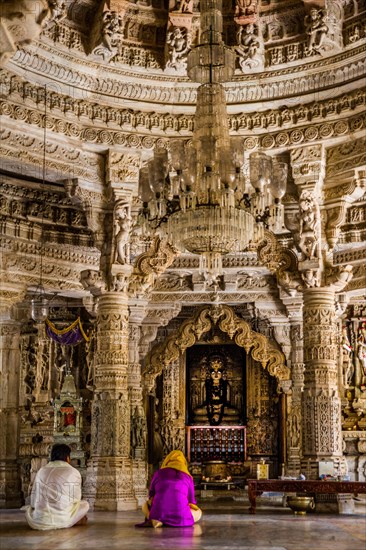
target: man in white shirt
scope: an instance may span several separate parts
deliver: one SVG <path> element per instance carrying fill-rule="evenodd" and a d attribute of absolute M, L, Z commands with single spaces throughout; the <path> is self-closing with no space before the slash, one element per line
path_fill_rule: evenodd
<path fill-rule="evenodd" d="M 89 503 L 81 499 L 81 476 L 78 470 L 70 465 L 70 458 L 71 450 L 69 446 L 64 444 L 55 444 L 51 451 L 50 462 L 39 470 L 36 475 L 31 494 L 30 506 L 25 507 L 27 520 L 31 528 L 39 530 L 44 530 L 66 528 L 76 525 L 84 525 L 87 520 L 86 514 L 89 508 Z"/>

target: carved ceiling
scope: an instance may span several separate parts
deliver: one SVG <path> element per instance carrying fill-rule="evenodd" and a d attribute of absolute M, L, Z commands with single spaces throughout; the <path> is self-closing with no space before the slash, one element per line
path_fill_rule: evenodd
<path fill-rule="evenodd" d="M 138 0 L 132 3 L 125 0 L 40 0 L 35 10 L 33 0 L 6 0 L 2 3 L 0 97 L 2 119 L 0 147 L 2 180 L 0 203 L 1 222 L 2 280 L 18 296 L 36 285 L 40 276 L 39 255 L 42 247 L 44 283 L 48 289 L 69 297 L 96 299 L 106 283 L 99 272 L 105 265 L 106 242 L 111 239 L 114 201 L 127 196 L 135 222 L 140 204 L 138 197 L 138 172 L 157 146 L 169 147 L 171 137 L 192 138 L 197 85 L 187 78 L 186 55 L 199 39 L 199 2 L 195 0 Z M 259 149 L 288 160 L 291 168 L 285 202 L 286 226 L 274 248 L 283 262 L 280 271 L 258 257 L 255 249 L 224 257 L 224 274 L 215 290 L 198 273 L 198 258 L 188 254 L 176 255 L 163 244 L 140 242 L 138 231 L 131 234 L 131 262 L 134 268 L 129 288 L 132 305 L 142 300 L 149 304 L 146 317 L 173 304 L 194 307 L 216 300 L 232 305 L 253 303 L 274 318 L 285 318 L 289 300 L 298 301 L 306 266 L 297 273 L 294 262 L 287 269 L 283 249 L 290 248 L 301 265 L 300 200 L 309 189 L 319 204 L 320 245 L 327 265 L 342 266 L 353 265 L 353 277 L 346 288 L 350 299 L 358 300 L 365 288 L 366 208 L 365 84 L 366 0 L 307 1 L 299 0 L 223 0 L 223 40 L 238 56 L 233 80 L 225 84 L 230 133 L 244 137 L 245 155 Z M 322 35 L 314 31 L 309 9 L 315 8 L 328 30 Z"/>

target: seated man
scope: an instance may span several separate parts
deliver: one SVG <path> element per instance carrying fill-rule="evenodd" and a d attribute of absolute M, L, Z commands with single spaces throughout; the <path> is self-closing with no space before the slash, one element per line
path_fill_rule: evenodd
<path fill-rule="evenodd" d="M 32 488 L 30 506 L 23 507 L 26 511 L 26 518 L 31 528 L 39 530 L 66 528 L 76 525 L 84 525 L 87 520 L 86 514 L 89 508 L 88 502 L 81 500 L 81 476 L 78 470 L 70 465 L 70 456 L 71 450 L 69 446 L 64 444 L 55 444 L 51 451 L 50 462 L 38 471 Z"/>

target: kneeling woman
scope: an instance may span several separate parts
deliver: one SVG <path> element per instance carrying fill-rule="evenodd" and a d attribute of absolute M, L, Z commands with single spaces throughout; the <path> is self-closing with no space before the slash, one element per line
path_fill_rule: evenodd
<path fill-rule="evenodd" d="M 149 494 L 149 500 L 143 505 L 142 509 L 147 519 L 141 526 L 149 526 L 158 527 L 165 525 L 174 527 L 191 526 L 201 518 L 202 512 L 196 503 L 193 479 L 188 469 L 187 461 L 183 453 L 178 450 L 174 450 L 164 460 L 160 469 L 152 477 Z"/>

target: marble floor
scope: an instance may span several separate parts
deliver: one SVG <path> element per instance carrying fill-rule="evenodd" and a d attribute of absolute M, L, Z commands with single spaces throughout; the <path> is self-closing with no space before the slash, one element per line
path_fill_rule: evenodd
<path fill-rule="evenodd" d="M 246 507 L 238 505 L 210 503 L 202 506 L 204 514 L 199 524 L 189 528 L 137 529 L 134 524 L 141 521 L 141 512 L 90 512 L 88 516 L 89 520 L 87 525 L 63 530 L 41 532 L 29 529 L 24 518 L 24 512 L 17 510 L 0 510 L 0 550 L 73 550 L 77 549 L 94 550 L 179 550 L 210 550 L 214 549 L 229 550 L 366 550 L 366 515 L 309 514 L 305 516 L 295 516 L 288 508 L 274 507 L 260 507 L 255 516 L 249 514 Z"/>

